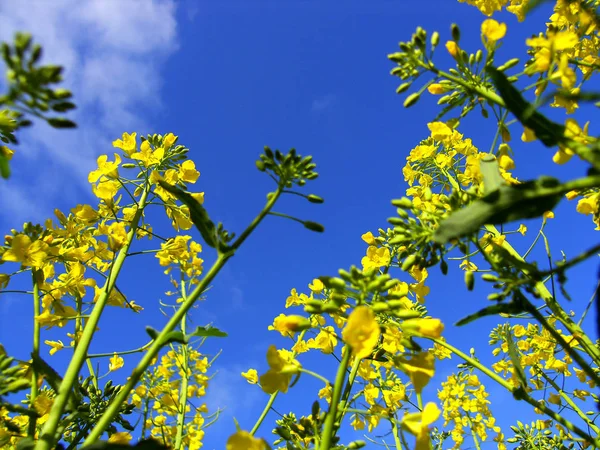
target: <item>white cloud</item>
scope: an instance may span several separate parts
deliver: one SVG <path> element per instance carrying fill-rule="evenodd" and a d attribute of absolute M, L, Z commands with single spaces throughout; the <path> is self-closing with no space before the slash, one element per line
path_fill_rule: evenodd
<path fill-rule="evenodd" d="M 72 90 L 78 109 L 68 115 L 80 125 L 76 131 L 55 130 L 39 122 L 19 135 L 20 141 L 12 166 L 16 174 L 7 182 L 2 180 L 0 190 L 3 208 L 0 212 L 0 219 L 9 219 L 11 225 L 16 226 L 25 220 L 40 221 L 53 210 L 59 199 L 70 205 L 87 200 L 82 192 L 91 192 L 86 177 L 88 171 L 94 168 L 96 156 L 112 151 L 111 141 L 119 137 L 123 131 L 160 132 L 150 128 L 144 111 L 160 107 L 160 92 L 166 58 L 177 49 L 177 27 L 174 0 L 90 0 L 83 2 L 76 0 L 32 0 L 27 2 L 3 2 L 0 6 L 0 40 L 11 42 L 16 31 L 32 32 L 35 42 L 42 44 L 44 51 L 43 63 L 65 66 L 63 85 Z M 31 175 L 35 165 L 35 176 Z"/>
<path fill-rule="evenodd" d="M 324 110 L 330 107 L 334 104 L 335 100 L 335 96 L 332 94 L 327 94 L 327 95 L 313 100 L 312 104 L 312 108 L 311 108 L 313 112 L 319 112 Z"/>

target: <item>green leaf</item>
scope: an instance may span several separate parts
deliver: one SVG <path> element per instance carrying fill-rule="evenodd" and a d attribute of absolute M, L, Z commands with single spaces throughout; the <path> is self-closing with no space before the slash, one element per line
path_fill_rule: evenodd
<path fill-rule="evenodd" d="M 146 439 L 138 442 L 136 445 L 132 446 L 124 444 L 120 444 L 110 443 L 106 441 L 102 441 L 83 447 L 87 450 L 129 450 L 133 449 L 138 450 L 168 450 L 170 447 L 165 446 L 158 441 L 154 439 Z"/>
<path fill-rule="evenodd" d="M 498 162 L 495 156 L 491 155 L 486 155 L 480 162 L 480 170 L 483 177 L 484 189 L 485 195 L 496 190 L 502 186 L 506 184 L 500 173 Z"/>
<path fill-rule="evenodd" d="M 513 364 L 517 377 L 521 383 L 521 386 L 526 387 L 528 383 L 523 367 L 521 366 L 520 359 L 517 353 L 517 349 L 512 337 L 512 332 L 508 329 L 505 334 L 505 338 L 507 343 L 508 349 L 509 358 Z"/>
<path fill-rule="evenodd" d="M 202 236 L 207 245 L 215 249 L 217 245 L 217 235 L 215 231 L 215 225 L 210 219 L 208 214 L 204 207 L 189 193 L 169 184 L 162 180 L 157 181 L 161 187 L 173 195 L 187 206 L 188 206 L 190 213 L 190 218 Z"/>
<path fill-rule="evenodd" d="M 513 85 L 508 79 L 505 74 L 492 66 L 488 66 L 486 70 L 490 77 L 499 94 L 503 100 L 507 109 L 526 127 L 532 130 L 540 141 L 547 147 L 552 147 L 566 140 L 564 134 L 565 130 L 564 125 L 553 122 L 535 110 L 535 106 L 529 103 Z"/>
<path fill-rule="evenodd" d="M 198 326 L 195 331 L 186 335 L 185 337 L 187 342 L 193 337 L 228 337 L 227 333 L 224 332 L 216 328 L 208 326 L 206 327 L 202 327 Z"/>
<path fill-rule="evenodd" d="M 484 308 L 479 311 L 464 318 L 455 323 L 456 326 L 462 326 L 472 322 L 482 317 L 501 314 L 515 315 L 527 312 L 526 308 L 522 304 L 517 302 L 512 301 L 507 303 L 501 303 Z"/>
<path fill-rule="evenodd" d="M 76 123 L 68 119 L 62 118 L 48 118 L 47 121 L 50 126 L 60 129 L 75 128 L 77 127 Z"/>
<path fill-rule="evenodd" d="M 7 179 L 10 177 L 10 170 L 9 161 L 8 159 L 4 154 L 0 153 L 0 176 L 2 176 L 2 178 Z"/>
<path fill-rule="evenodd" d="M 161 344 L 164 345 L 174 342 L 185 344 L 189 342 L 192 337 L 227 337 L 227 334 L 217 328 L 209 327 L 202 327 L 198 326 L 194 332 L 185 335 L 180 331 L 172 331 L 167 334 Z M 157 340 L 161 332 L 147 325 L 146 331 L 153 340 Z"/>
<path fill-rule="evenodd" d="M 531 181 L 516 185 L 503 185 L 494 191 L 475 201 L 464 208 L 451 214 L 447 219 L 442 221 L 433 236 L 433 241 L 440 244 L 444 244 L 450 240 L 477 232 L 482 225 L 489 224 L 500 224 L 518 220 L 535 218 L 541 216 L 544 212 L 552 210 L 562 198 L 563 194 L 553 189 L 561 184 L 557 179 L 549 177 L 541 177 L 537 180 Z"/>

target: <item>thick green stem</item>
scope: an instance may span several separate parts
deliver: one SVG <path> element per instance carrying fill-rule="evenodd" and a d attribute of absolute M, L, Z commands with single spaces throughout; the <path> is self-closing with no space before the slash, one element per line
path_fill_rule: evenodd
<path fill-rule="evenodd" d="M 337 413 L 340 400 L 345 382 L 347 368 L 351 357 L 351 349 L 347 344 L 343 349 L 343 355 L 339 365 L 333 390 L 330 406 L 325 420 L 321 444 L 318 450 L 329 450 L 331 446 L 333 437 L 335 430 L 335 424 L 337 417 Z"/>
<path fill-rule="evenodd" d="M 280 391 L 277 391 L 272 394 L 271 394 L 269 399 L 268 401 L 252 429 L 250 432 L 251 435 L 254 435 L 258 430 L 260 426 L 266 417 L 276 398 L 279 392 Z"/>
<path fill-rule="evenodd" d="M 141 218 L 149 192 L 149 186 L 143 191 L 140 201 L 140 205 L 132 220 L 125 244 L 120 250 L 110 270 L 110 274 L 94 307 L 83 331 L 77 347 L 71 360 L 52 406 L 48 419 L 43 428 L 39 439 L 36 444 L 35 450 L 49 450 L 56 445 L 56 433 L 62 416 L 67 406 L 68 401 L 81 369 L 86 359 L 88 350 L 105 306 L 124 263 L 128 251 L 135 236 L 138 224 Z"/>
<path fill-rule="evenodd" d="M 488 368 L 483 365 L 477 360 L 470 357 L 455 347 L 443 340 L 434 338 L 426 337 L 428 339 L 437 344 L 446 348 L 461 358 L 470 365 L 481 371 L 514 395 L 518 393 L 518 399 L 525 401 L 534 407 L 539 409 L 546 415 L 587 441 L 600 448 L 600 438 L 594 438 L 571 422 L 552 410 L 543 403 L 539 402 L 528 394 L 522 389 L 515 389 L 512 385 Z"/>
<path fill-rule="evenodd" d="M 42 276 L 42 272 L 34 269 L 32 270 L 33 286 L 34 316 L 33 327 L 33 353 L 37 359 L 40 355 L 40 325 L 38 321 L 38 317 L 41 313 L 41 306 L 39 292 L 38 278 Z M 33 408 L 33 404 L 38 395 L 38 381 L 39 375 L 34 365 L 32 365 L 32 374 L 30 400 L 30 407 Z M 28 434 L 31 436 L 35 436 L 36 426 L 36 421 L 35 416 L 29 418 Z"/>
<path fill-rule="evenodd" d="M 164 345 L 167 335 L 178 326 L 187 313 L 210 284 L 229 259 L 233 256 L 235 251 L 258 225 L 274 205 L 280 195 L 281 187 L 271 196 L 263 209 L 227 252 L 219 252 L 219 256 L 209 271 L 186 300 L 170 319 L 161 331 L 141 360 L 131 373 L 127 381 L 105 411 L 84 442 L 84 447 L 95 443 L 118 414 L 122 404 L 126 401 L 129 394 L 141 378 L 148 367 Z M 39 450 L 49 450 L 44 448 Z"/>
<path fill-rule="evenodd" d="M 542 281 L 538 281 L 534 286 L 547 306 L 558 320 L 562 323 L 581 345 L 597 366 L 600 366 L 600 349 L 595 345 L 578 324 L 574 322 L 571 318 L 562 308 Z M 517 260 L 525 262 L 519 253 L 506 240 L 502 243 L 502 247 L 510 253 Z M 496 227 L 492 225 L 486 225 L 485 229 L 497 236 L 501 234 Z M 523 270 L 524 275 L 529 275 L 528 270 Z M 585 371 L 589 376 L 590 369 Z M 566 347 L 564 351 L 568 351 Z"/>
<path fill-rule="evenodd" d="M 253 435 L 257 432 L 260 426 L 266 417 L 274 402 L 278 395 L 279 391 L 276 391 L 270 395 L 270 397 L 261 414 L 252 428 L 249 434 Z M 303 330 L 299 336 L 299 340 L 302 340 L 307 332 L 307 330 Z M 297 352 L 294 351 L 292 354 L 294 358 L 297 356 Z"/>
<path fill-rule="evenodd" d="M 182 446 L 183 435 L 185 424 L 187 402 L 188 400 L 188 367 L 189 363 L 188 344 L 181 344 L 182 366 L 182 377 L 179 395 L 179 408 L 177 418 L 177 431 L 174 449 L 179 450 Z M 186 322 L 187 316 L 184 316 L 181 321 L 181 330 L 184 335 L 186 334 Z M 181 280 L 182 298 L 186 299 L 185 285 L 185 281 Z"/>

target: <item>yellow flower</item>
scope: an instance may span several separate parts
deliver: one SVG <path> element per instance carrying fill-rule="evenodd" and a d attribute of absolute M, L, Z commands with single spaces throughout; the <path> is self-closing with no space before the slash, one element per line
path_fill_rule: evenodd
<path fill-rule="evenodd" d="M 444 325 L 440 319 L 426 318 L 417 318 L 405 320 L 402 324 L 402 329 L 405 331 L 411 331 L 413 330 L 426 337 L 439 338 L 444 329 Z"/>
<path fill-rule="evenodd" d="M 491 19 L 486 19 L 481 26 L 481 31 L 482 35 L 486 37 L 490 41 L 494 42 L 501 39 L 505 36 L 507 27 L 505 23 L 499 23 L 495 20 Z"/>
<path fill-rule="evenodd" d="M 119 369 L 124 366 L 124 362 L 123 358 L 122 358 L 115 353 L 114 352 L 114 356 L 110 359 L 109 367 L 109 371 L 115 371 Z"/>
<path fill-rule="evenodd" d="M 597 195 L 593 195 L 579 200 L 576 208 L 577 212 L 584 215 L 595 214 L 598 210 L 598 200 Z"/>
<path fill-rule="evenodd" d="M 279 391 L 283 393 L 287 392 L 293 374 L 297 369 L 300 364 L 290 356 L 286 356 L 284 351 L 278 351 L 274 345 L 271 345 L 267 352 L 267 361 L 270 367 L 268 371 L 260 377 L 260 383 L 263 391 L 269 394 Z"/>
<path fill-rule="evenodd" d="M 228 438 L 226 445 L 226 450 L 265 450 L 268 448 L 266 443 L 263 439 L 259 439 L 252 436 L 249 432 L 240 430 L 235 433 Z"/>
<path fill-rule="evenodd" d="M 153 165 L 159 164 L 164 156 L 165 151 L 164 148 L 160 147 L 155 150 L 153 150 L 149 142 L 147 140 L 141 143 L 140 152 L 131 155 L 131 158 L 137 160 L 141 161 L 145 167 L 149 167 Z"/>
<path fill-rule="evenodd" d="M 258 382 L 258 375 L 256 370 L 254 369 L 250 369 L 246 372 L 242 372 L 241 375 L 247 380 L 249 384 L 257 384 Z"/>
<path fill-rule="evenodd" d="M 288 336 L 293 337 L 295 332 L 300 331 L 307 329 L 311 327 L 311 323 L 309 319 L 303 316 L 297 315 L 291 315 L 287 316 L 281 313 L 276 319 L 275 317 L 273 324 L 268 327 L 268 330 L 275 330 L 280 332 L 282 336 Z"/>
<path fill-rule="evenodd" d="M 383 266 L 387 266 L 390 262 L 391 258 L 389 249 L 384 247 L 378 248 L 372 245 L 367 248 L 366 256 L 362 258 L 361 263 L 365 272 L 371 269 L 375 269 Z"/>
<path fill-rule="evenodd" d="M 400 360 L 401 364 L 400 369 L 408 374 L 414 386 L 417 393 L 420 393 L 434 374 L 434 368 L 435 358 L 430 352 L 420 352 L 409 359 L 401 358 Z"/>
<path fill-rule="evenodd" d="M 2 261 L 19 262 L 24 266 L 29 266 L 38 268 L 43 265 L 47 257 L 48 245 L 44 242 L 40 240 L 36 240 L 32 242 L 29 236 L 22 234 L 17 234 L 11 238 L 10 247 L 2 256 Z"/>
<path fill-rule="evenodd" d="M 456 57 L 456 56 L 458 53 L 459 49 L 458 44 L 454 41 L 447 41 L 445 45 L 447 50 L 450 54 L 451 56 Z"/>
<path fill-rule="evenodd" d="M 553 219 L 555 216 L 553 212 L 552 211 L 548 211 L 544 213 L 543 216 L 544 219 Z"/>
<path fill-rule="evenodd" d="M 179 176 L 181 180 L 187 183 L 195 183 L 200 176 L 200 172 L 195 169 L 195 163 L 191 160 L 185 160 L 181 165 L 179 169 Z"/>
<path fill-rule="evenodd" d="M 369 245 L 375 245 L 376 243 L 375 238 L 372 232 L 369 231 L 361 236 L 362 240 L 368 244 Z"/>
<path fill-rule="evenodd" d="M 524 237 L 527 231 L 527 226 L 523 225 L 525 224 L 520 224 L 520 225 L 517 231 L 523 235 Z"/>
<path fill-rule="evenodd" d="M 119 155 L 115 153 L 115 161 L 113 162 L 108 161 L 108 155 L 100 155 L 97 160 L 98 169 L 95 170 L 89 173 L 88 178 L 88 182 L 95 183 L 100 177 L 105 176 L 109 178 L 118 178 L 118 167 L 121 163 L 121 159 Z"/>
<path fill-rule="evenodd" d="M 353 352 L 357 358 L 361 359 L 371 355 L 379 340 L 381 333 L 379 325 L 372 310 L 367 305 L 363 305 L 356 308 L 350 315 L 346 326 L 342 332 L 342 336 L 345 343 L 351 347 Z"/>
<path fill-rule="evenodd" d="M 130 134 L 125 132 L 122 136 L 122 140 L 116 140 L 112 142 L 113 147 L 122 149 L 129 158 L 135 151 L 137 147 L 136 138 L 137 133 L 135 132 Z"/>
<path fill-rule="evenodd" d="M 438 95 L 446 93 L 448 89 L 442 85 L 437 83 L 436 83 L 429 85 L 427 89 L 429 93 L 433 94 L 434 95 Z"/>
<path fill-rule="evenodd" d="M 307 347 L 320 349 L 323 353 L 328 354 L 333 353 L 334 349 L 337 344 L 337 339 L 334 328 L 330 326 L 322 328 L 318 335 L 314 338 L 310 338 L 307 342 Z"/>
<path fill-rule="evenodd" d="M 51 356 L 52 355 L 56 353 L 56 352 L 63 349 L 64 345 L 61 340 L 57 341 L 55 341 L 45 340 L 44 342 L 45 344 L 50 346 L 51 348 L 49 352 Z"/>
<path fill-rule="evenodd" d="M 116 432 L 112 434 L 108 440 L 109 443 L 126 445 L 132 440 L 132 436 L 130 433 L 126 432 Z"/>
<path fill-rule="evenodd" d="M 176 141 L 178 137 L 176 136 L 172 133 L 168 133 L 163 139 L 163 147 L 166 151 L 167 150 L 172 147 L 172 146 Z"/>
<path fill-rule="evenodd" d="M 92 190 L 95 196 L 105 201 L 110 203 L 120 189 L 121 185 L 118 181 L 114 180 L 101 180 L 97 185 L 95 184 L 92 185 Z"/>
<path fill-rule="evenodd" d="M 430 129 L 431 136 L 434 140 L 443 142 L 448 140 L 452 135 L 453 131 L 448 125 L 443 122 L 433 122 L 427 124 L 429 131 Z"/>
<path fill-rule="evenodd" d="M 316 295 L 317 295 L 321 294 L 325 287 L 321 280 L 317 279 L 313 279 L 313 283 L 308 285 L 309 289 Z"/>
<path fill-rule="evenodd" d="M 430 446 L 430 433 L 429 426 L 439 418 L 441 412 L 436 404 L 432 402 L 426 404 L 422 412 L 418 413 L 413 413 L 405 415 L 402 420 L 402 428 L 416 436 L 416 443 L 415 450 L 429 450 Z"/>

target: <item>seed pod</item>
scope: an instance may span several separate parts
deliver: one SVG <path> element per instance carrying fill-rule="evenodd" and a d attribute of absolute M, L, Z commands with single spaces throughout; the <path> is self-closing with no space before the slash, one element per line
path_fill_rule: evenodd
<path fill-rule="evenodd" d="M 409 95 L 404 102 L 403 106 L 406 108 L 408 108 L 412 106 L 417 103 L 420 98 L 420 94 L 418 93 L 414 93 L 410 95 Z"/>
<path fill-rule="evenodd" d="M 418 255 L 414 254 L 408 256 L 402 264 L 401 269 L 404 271 L 409 271 L 418 261 Z"/>
<path fill-rule="evenodd" d="M 469 291 L 472 291 L 474 287 L 474 283 L 475 281 L 474 276 L 474 272 L 469 270 L 465 272 L 465 274 L 464 278 L 466 286 Z"/>
<path fill-rule="evenodd" d="M 519 58 L 514 58 L 504 63 L 504 64 L 497 68 L 498 71 L 505 71 L 515 66 L 520 62 Z"/>
<path fill-rule="evenodd" d="M 457 44 L 460 40 L 460 30 L 457 24 L 452 24 L 451 27 L 451 33 L 453 41 L 455 41 Z"/>
<path fill-rule="evenodd" d="M 396 199 L 392 200 L 392 205 L 397 207 L 399 208 L 408 209 L 413 207 L 412 202 L 409 198 L 405 197 L 400 198 L 402 199 Z"/>

